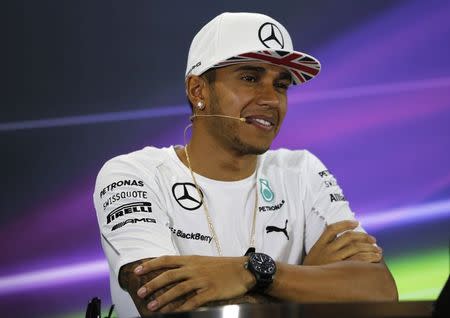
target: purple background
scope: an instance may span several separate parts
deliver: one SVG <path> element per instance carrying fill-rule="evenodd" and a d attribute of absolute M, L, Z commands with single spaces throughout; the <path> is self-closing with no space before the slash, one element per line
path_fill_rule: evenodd
<path fill-rule="evenodd" d="M 361 218 L 398 208 L 433 204 L 450 199 L 450 127 L 450 3 L 446 1 L 348 1 L 284 2 L 282 7 L 270 1 L 213 3 L 205 0 L 173 5 L 143 1 L 79 1 L 68 3 L 57 1 L 17 1 L 8 3 L 3 31 L 7 50 L 1 53 L 8 85 L 1 95 L 0 141 L 2 148 L 0 218 L 2 261 L 0 265 L 0 309 L 14 317 L 51 317 L 84 310 L 87 302 L 93 296 L 100 296 L 104 303 L 110 303 L 107 273 L 101 270 L 22 285 L 3 286 L 5 279 L 15 275 L 104 260 L 99 241 L 99 234 L 92 202 L 92 193 L 96 175 L 103 162 L 116 155 L 151 145 L 181 144 L 189 110 L 184 98 L 183 77 L 189 44 L 196 31 L 211 18 L 223 11 L 254 11 L 269 14 L 284 24 L 291 33 L 295 47 L 319 58 L 324 68 L 319 77 L 304 85 L 290 89 L 288 115 L 273 148 L 286 147 L 294 149 L 307 148 L 321 159 L 338 179 L 352 207 Z M 365 228 L 375 234 L 389 257 L 448 245 L 450 214 L 447 210 L 438 215 L 431 213 L 409 221 L 407 214 L 387 226 L 370 221 Z"/>

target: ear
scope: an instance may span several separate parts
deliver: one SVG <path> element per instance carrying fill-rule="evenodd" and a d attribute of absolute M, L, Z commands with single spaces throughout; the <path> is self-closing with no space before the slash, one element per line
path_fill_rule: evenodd
<path fill-rule="evenodd" d="M 209 105 L 209 96 L 208 85 L 204 78 L 199 76 L 193 75 L 188 77 L 186 81 L 186 92 L 187 96 L 191 103 L 195 106 L 201 100 L 205 105 Z"/>

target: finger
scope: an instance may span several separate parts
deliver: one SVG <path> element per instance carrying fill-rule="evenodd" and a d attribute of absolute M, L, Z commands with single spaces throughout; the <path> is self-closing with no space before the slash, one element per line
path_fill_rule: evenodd
<path fill-rule="evenodd" d="M 155 258 L 142 263 L 134 269 L 134 273 L 140 275 L 146 274 L 152 271 L 165 268 L 174 268 L 182 266 L 186 261 L 184 256 L 160 256 L 162 257 Z"/>
<path fill-rule="evenodd" d="M 349 260 L 360 261 L 373 263 L 377 263 L 381 261 L 382 259 L 382 255 L 381 253 L 377 253 L 361 252 L 362 253 L 358 253 L 346 259 Z"/>
<path fill-rule="evenodd" d="M 186 300 L 196 295 L 196 290 L 194 290 L 184 295 L 184 296 L 169 303 L 163 307 L 160 307 L 160 309 L 158 311 L 162 313 L 166 313 L 175 311 L 175 310 L 186 302 Z"/>
<path fill-rule="evenodd" d="M 359 224 L 357 221 L 353 220 L 346 220 L 338 222 L 328 225 L 324 232 L 321 236 L 318 241 L 319 244 L 325 244 L 330 242 L 334 240 L 338 234 L 348 230 L 351 230 L 357 227 Z"/>
<path fill-rule="evenodd" d="M 382 253 L 382 249 L 379 247 L 372 244 L 364 243 L 353 243 L 335 252 L 335 256 L 340 260 L 343 260 L 348 258 L 358 253 L 366 252 L 371 253 Z"/>
<path fill-rule="evenodd" d="M 346 246 L 350 244 L 358 242 L 363 243 L 365 243 L 374 244 L 376 241 L 375 237 L 363 232 L 349 231 L 348 231 L 343 234 L 337 238 L 330 245 L 330 249 L 334 251 L 341 249 Z"/>
<path fill-rule="evenodd" d="M 177 312 L 186 311 L 190 311 L 195 309 L 199 307 L 212 300 L 214 300 L 212 298 L 208 296 L 206 292 L 204 293 L 199 293 L 193 297 L 189 299 L 182 305 L 175 310 Z"/>
<path fill-rule="evenodd" d="M 184 300 L 179 300 L 172 302 L 162 307 L 159 307 L 159 310 L 157 310 L 158 312 L 165 313 L 173 312 L 174 311 L 184 303 Z"/>
<path fill-rule="evenodd" d="M 151 294 L 164 287 L 170 284 L 176 283 L 180 281 L 188 278 L 186 271 L 182 269 L 172 269 L 166 271 L 152 279 L 151 281 L 143 285 L 137 292 L 139 297 L 144 298 L 149 294 Z"/>
<path fill-rule="evenodd" d="M 160 311 L 164 312 L 172 310 L 174 306 L 165 306 L 171 303 L 176 299 L 181 296 L 185 295 L 192 291 L 196 289 L 195 283 L 191 280 L 187 281 L 184 281 L 178 284 L 177 284 L 148 304 L 147 308 L 153 311 L 165 307 L 169 307 Z"/>

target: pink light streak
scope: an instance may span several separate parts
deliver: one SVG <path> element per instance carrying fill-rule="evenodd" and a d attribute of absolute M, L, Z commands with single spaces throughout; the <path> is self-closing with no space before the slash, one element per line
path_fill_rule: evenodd
<path fill-rule="evenodd" d="M 45 270 L 34 271 L 8 276 L 0 277 L 0 295 L 5 294 L 32 289 L 36 289 L 63 284 L 72 283 L 95 279 L 96 278 L 103 278 L 108 275 L 108 263 L 104 260 L 96 260 L 94 261 L 74 264 L 52 268 Z"/>
<path fill-rule="evenodd" d="M 100 278 L 105 279 L 109 274 L 108 263 L 103 259 L 98 259 L 89 262 L 85 262 L 56 267 L 45 270 L 27 272 L 18 274 L 0 277 L 0 295 L 15 293 L 33 289 L 46 288 L 59 285 L 72 283 L 72 284 Z M 371 213 L 368 215 L 363 215 L 359 219 L 364 228 L 372 231 L 381 228 L 398 226 L 409 223 L 413 223 L 422 220 L 427 220 L 450 217 L 450 199 L 448 200 L 440 201 L 419 205 Z"/>

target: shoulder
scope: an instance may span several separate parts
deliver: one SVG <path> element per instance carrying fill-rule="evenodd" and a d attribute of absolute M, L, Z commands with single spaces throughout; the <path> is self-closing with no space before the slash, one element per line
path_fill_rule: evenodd
<path fill-rule="evenodd" d="M 170 151 L 174 150 L 170 148 L 165 148 L 145 147 L 143 149 L 126 154 L 120 155 L 112 158 L 103 164 L 97 175 L 95 182 L 95 190 L 96 194 L 100 190 L 111 184 L 128 181 L 152 187 L 156 184 L 155 177 L 158 173 L 160 167 L 165 163 L 170 162 Z"/>
<path fill-rule="evenodd" d="M 271 168 L 276 167 L 281 169 L 286 170 L 301 172 L 305 172 L 313 170 L 321 169 L 324 167 L 320 160 L 308 150 L 291 150 L 282 148 L 280 149 L 267 151 L 262 157 L 262 163 L 263 165 Z"/>
<path fill-rule="evenodd" d="M 94 195 L 94 200 L 96 204 L 106 193 L 116 189 L 142 190 L 149 191 L 158 189 L 158 185 L 155 176 L 158 172 L 159 167 L 170 159 L 170 151 L 174 150 L 170 148 L 162 148 L 146 147 L 140 150 L 117 156 L 107 161 L 101 168 L 95 180 Z"/>
<path fill-rule="evenodd" d="M 166 162 L 169 158 L 169 154 L 170 148 L 145 147 L 145 148 L 125 154 L 120 155 L 112 158 L 105 162 L 99 172 L 99 176 L 110 171 L 115 171 L 119 170 L 125 173 L 135 171 L 133 172 L 139 171 L 143 173 L 148 173 L 157 170 L 158 167 Z"/>
<path fill-rule="evenodd" d="M 262 162 L 261 167 L 263 171 L 277 170 L 282 174 L 291 178 L 299 178 L 303 184 L 307 184 L 316 191 L 321 187 L 321 183 L 326 179 L 333 177 L 322 162 L 322 161 L 309 151 L 307 150 L 297 150 L 280 149 L 276 150 L 271 150 L 262 156 Z"/>

